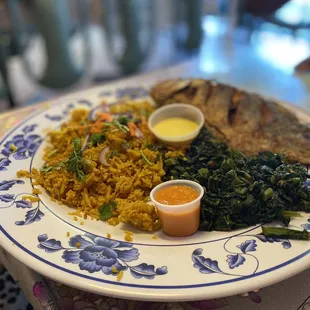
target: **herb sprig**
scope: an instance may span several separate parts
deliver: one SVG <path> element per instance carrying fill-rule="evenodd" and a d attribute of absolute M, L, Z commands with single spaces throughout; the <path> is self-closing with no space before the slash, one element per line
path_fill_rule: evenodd
<path fill-rule="evenodd" d="M 122 124 L 116 120 L 113 120 L 113 121 L 109 123 L 105 123 L 105 126 L 108 127 L 113 127 L 117 128 L 114 130 L 121 131 L 127 133 L 129 132 L 129 128 L 125 125 Z"/>
<path fill-rule="evenodd" d="M 81 139 L 76 137 L 73 141 L 73 147 L 74 149 L 66 163 L 67 171 L 75 173 L 77 177 L 80 182 L 85 182 L 86 178 L 86 174 L 85 171 L 87 167 L 87 161 L 83 158 L 83 154 L 81 144 Z"/>
<path fill-rule="evenodd" d="M 62 162 L 54 166 L 49 165 L 45 163 L 40 169 L 41 172 L 48 173 L 54 170 L 58 170 L 62 168 L 66 168 L 66 161 L 65 161 L 63 162 Z"/>
<path fill-rule="evenodd" d="M 102 143 L 106 140 L 106 138 L 104 134 L 105 133 L 93 133 L 90 138 L 90 143 L 92 147 L 94 147 Z"/>
<path fill-rule="evenodd" d="M 46 173 L 50 172 L 56 168 L 56 167 L 45 164 L 40 168 L 40 170 L 41 172 Z"/>
<path fill-rule="evenodd" d="M 121 153 L 117 150 L 112 150 L 108 155 L 107 157 L 110 159 L 114 157 L 118 157 L 120 154 Z"/>
<path fill-rule="evenodd" d="M 149 166 L 153 166 L 155 164 L 153 163 L 151 161 L 150 162 L 142 150 L 140 150 L 140 155 L 141 153 L 142 158 Z"/>
<path fill-rule="evenodd" d="M 114 202 L 110 202 L 103 205 L 99 208 L 100 220 L 105 221 L 112 217 L 113 213 L 116 209 L 117 205 L 116 202 L 112 201 Z"/>

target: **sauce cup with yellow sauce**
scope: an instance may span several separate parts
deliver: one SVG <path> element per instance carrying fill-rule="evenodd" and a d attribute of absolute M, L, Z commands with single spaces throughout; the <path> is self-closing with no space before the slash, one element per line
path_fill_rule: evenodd
<path fill-rule="evenodd" d="M 204 115 L 199 109 L 191 105 L 175 103 L 175 104 L 166 105 L 154 111 L 149 118 L 148 122 L 148 126 L 150 130 L 160 142 L 176 147 L 185 146 L 191 143 L 196 138 L 204 124 Z"/>
<path fill-rule="evenodd" d="M 169 236 L 178 237 L 185 237 L 193 234 L 199 229 L 200 215 L 200 209 L 201 199 L 204 194 L 204 190 L 202 186 L 195 182 L 187 180 L 171 180 L 163 183 L 157 186 L 151 191 L 150 196 L 151 201 L 153 202 L 157 210 L 159 218 L 161 222 L 163 232 Z"/>

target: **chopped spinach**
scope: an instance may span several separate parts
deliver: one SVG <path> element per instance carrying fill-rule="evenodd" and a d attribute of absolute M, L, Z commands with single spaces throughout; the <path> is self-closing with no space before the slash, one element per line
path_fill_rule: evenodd
<path fill-rule="evenodd" d="M 308 189 L 304 184 L 307 177 L 307 171 L 299 164 L 288 164 L 284 156 L 268 152 L 264 152 L 248 158 L 238 151 L 233 149 L 229 149 L 225 143 L 217 141 L 205 127 L 187 151 L 186 158 L 170 158 L 164 161 L 164 168 L 166 172 L 165 180 L 176 179 L 187 179 L 199 182 L 207 191 L 202 199 L 201 208 L 200 230 L 212 231 L 210 230 L 228 231 L 270 221 L 276 219 L 281 220 L 287 226 L 290 220 L 290 211 L 296 212 L 301 211 L 310 212 L 310 194 Z"/>

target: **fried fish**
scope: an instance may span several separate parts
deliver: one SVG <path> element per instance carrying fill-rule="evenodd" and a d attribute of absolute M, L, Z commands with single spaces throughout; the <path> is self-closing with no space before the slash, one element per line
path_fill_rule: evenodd
<path fill-rule="evenodd" d="M 155 85 L 151 91 L 151 96 L 158 105 L 164 105 L 172 103 L 185 103 L 194 105 L 201 109 L 205 117 L 206 127 L 219 139 L 225 141 L 232 147 L 240 150 L 246 155 L 253 155 L 263 151 L 271 151 L 275 153 L 284 153 L 288 158 L 290 162 L 299 162 L 305 164 L 310 164 L 310 128 L 300 122 L 296 115 L 275 101 L 268 100 L 256 94 L 249 93 L 227 85 L 208 80 L 198 79 L 174 79 L 161 82 Z"/>

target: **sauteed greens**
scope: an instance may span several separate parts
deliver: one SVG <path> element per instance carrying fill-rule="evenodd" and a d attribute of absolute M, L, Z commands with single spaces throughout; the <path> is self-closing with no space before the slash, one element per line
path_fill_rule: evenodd
<path fill-rule="evenodd" d="M 276 219 L 280 220 L 286 227 L 289 223 L 291 217 L 300 215 L 296 211 L 310 212 L 310 193 L 305 184 L 307 173 L 305 168 L 299 164 L 288 164 L 284 156 L 268 152 L 264 152 L 252 157 L 245 157 L 241 152 L 229 148 L 225 143 L 217 141 L 205 127 L 187 151 L 185 157 L 172 158 L 165 160 L 164 165 L 166 180 L 173 179 L 188 179 L 199 182 L 207 190 L 202 200 L 200 230 L 211 231 L 211 230 L 230 231 L 234 229 L 243 228 L 260 223 L 270 222 Z M 273 235 L 281 235 L 283 231 L 272 231 Z"/>

